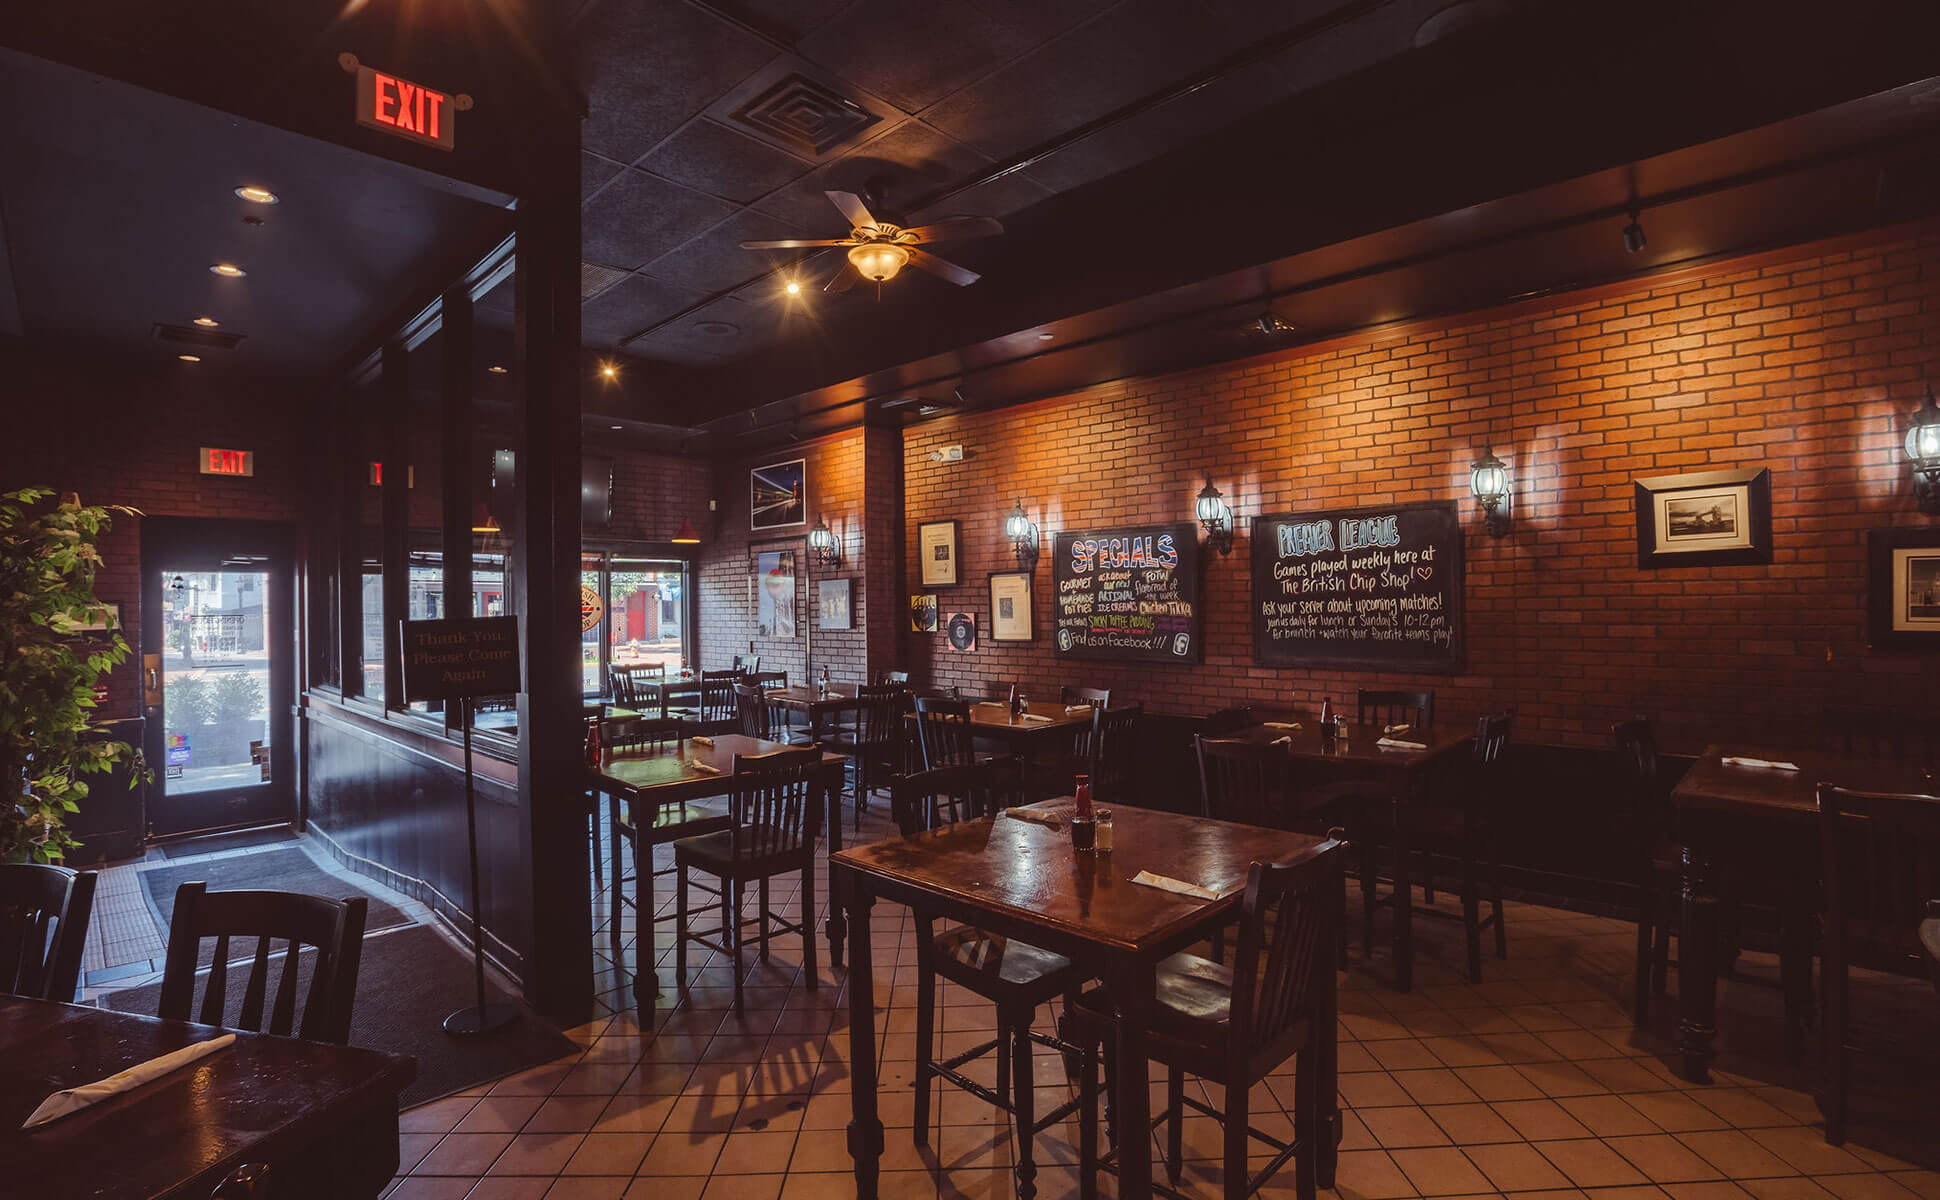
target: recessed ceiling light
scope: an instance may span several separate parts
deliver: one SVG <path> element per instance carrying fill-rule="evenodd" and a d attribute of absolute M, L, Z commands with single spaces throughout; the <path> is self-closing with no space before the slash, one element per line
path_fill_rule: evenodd
<path fill-rule="evenodd" d="M 600 370 L 601 374 L 604 378 L 611 379 L 617 378 L 618 370 L 614 364 L 609 362 L 602 364 Z"/>
<path fill-rule="evenodd" d="M 609 427 L 611 431 L 622 431 L 624 426 L 616 424 Z"/>
<path fill-rule="evenodd" d="M 252 185 L 245 185 L 234 188 L 234 194 L 240 198 L 257 204 L 272 205 L 279 203 L 279 197 L 268 189 Z"/>
<path fill-rule="evenodd" d="M 1037 335 L 1039 341 L 1046 341 L 1053 340 L 1055 335 L 1049 332 L 1042 332 Z"/>
<path fill-rule="evenodd" d="M 488 373 L 498 374 L 502 375 L 507 373 L 508 369 L 504 366 L 495 364 L 487 367 Z"/>
<path fill-rule="evenodd" d="M 217 327 L 219 323 L 215 318 L 207 316 L 199 316 L 193 319 L 192 323 L 198 326 L 209 328 Z"/>
<path fill-rule="evenodd" d="M 786 293 L 790 295 L 798 295 L 801 290 L 801 286 L 798 281 L 790 280 L 785 286 Z"/>
<path fill-rule="evenodd" d="M 234 264 L 225 262 L 213 264 L 208 268 L 211 272 L 224 277 L 235 278 L 245 277 L 246 273 L 244 269 Z"/>
<path fill-rule="evenodd" d="M 201 357 L 193 354 L 184 353 L 177 356 L 179 360 L 188 363 L 198 363 L 202 361 Z"/>

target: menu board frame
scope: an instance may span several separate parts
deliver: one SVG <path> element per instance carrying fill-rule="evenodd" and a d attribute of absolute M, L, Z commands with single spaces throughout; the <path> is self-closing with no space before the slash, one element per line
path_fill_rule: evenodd
<path fill-rule="evenodd" d="M 1153 665 L 1195 666 L 1204 663 L 1205 623 L 1202 552 L 1197 526 L 1191 522 L 1132 524 L 1060 531 L 1053 537 L 1052 590 L 1050 629 L 1053 651 L 1057 658 Z M 1143 537 L 1149 535 L 1156 539 L 1161 535 L 1170 535 L 1179 560 L 1172 570 L 1181 582 L 1180 595 L 1191 603 L 1190 645 L 1188 654 L 1106 649 L 1065 648 L 1058 632 L 1064 581 L 1079 577 L 1072 569 L 1071 543 L 1087 540 Z"/>
<path fill-rule="evenodd" d="M 1253 655 L 1256 665 L 1272 668 L 1344 668 L 1413 673 L 1460 674 L 1465 664 L 1465 531 L 1461 523 L 1458 505 L 1452 501 L 1423 502 L 1261 514 L 1250 519 L 1251 551 L 1249 610 L 1253 636 Z M 1300 643 L 1275 643 L 1268 638 L 1262 603 L 1273 580 L 1273 566 L 1279 558 L 1271 530 L 1278 524 L 1309 525 L 1324 521 L 1338 529 L 1339 522 L 1406 513 L 1433 513 L 1446 520 L 1446 539 L 1436 543 L 1438 559 L 1451 581 L 1444 585 L 1445 608 L 1452 635 L 1447 649 L 1409 654 L 1409 643 L 1367 643 L 1370 647 L 1389 646 L 1395 648 L 1383 653 L 1320 655 L 1299 652 Z"/>

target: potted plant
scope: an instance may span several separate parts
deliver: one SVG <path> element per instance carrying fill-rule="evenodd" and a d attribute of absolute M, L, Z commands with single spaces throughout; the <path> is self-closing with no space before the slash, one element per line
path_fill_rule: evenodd
<path fill-rule="evenodd" d="M 62 825 L 89 791 L 85 776 L 106 773 L 122 762 L 135 765 L 131 780 L 142 776 L 139 752 L 124 742 L 105 740 L 95 733 L 95 687 L 103 676 L 128 658 L 131 650 L 94 592 L 94 577 L 102 562 L 96 547 L 114 512 L 133 513 L 133 509 L 83 506 L 72 492 L 51 503 L 52 490 L 31 487 L 0 494 L 0 862 L 58 862 L 76 843 Z"/>

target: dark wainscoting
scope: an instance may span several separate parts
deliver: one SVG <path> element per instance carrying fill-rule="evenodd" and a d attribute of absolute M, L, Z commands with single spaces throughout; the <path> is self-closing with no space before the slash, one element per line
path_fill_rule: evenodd
<path fill-rule="evenodd" d="M 445 917 L 462 939 L 469 939 L 470 894 L 462 758 L 459 747 L 442 737 L 327 698 L 307 696 L 301 722 L 308 771 L 307 816 L 310 831 L 348 867 L 421 901 Z M 533 939 L 532 908 L 513 763 L 474 752 L 485 948 L 506 972 L 523 982 Z"/>

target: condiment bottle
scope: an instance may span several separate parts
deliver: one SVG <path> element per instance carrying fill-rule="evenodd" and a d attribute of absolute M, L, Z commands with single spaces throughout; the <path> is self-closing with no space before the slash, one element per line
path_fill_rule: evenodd
<path fill-rule="evenodd" d="M 1332 745 L 1336 732 L 1333 709 L 1330 697 L 1325 697 L 1323 701 L 1319 722 L 1319 731 L 1323 744 Z"/>
<path fill-rule="evenodd" d="M 1107 808 L 1099 808 L 1096 814 L 1094 841 L 1095 850 L 1100 853 L 1108 853 L 1112 851 L 1114 843 L 1113 812 Z"/>
<path fill-rule="evenodd" d="M 1008 706 L 1010 714 L 1014 719 L 1022 714 L 1022 706 L 1020 692 L 1017 684 L 1014 682 L 1010 684 Z"/>
<path fill-rule="evenodd" d="M 822 670 L 821 682 L 820 684 L 821 694 L 825 697 L 829 694 L 831 686 L 830 675 L 830 668 L 825 664 Z"/>
<path fill-rule="evenodd" d="M 601 765 L 602 755 L 602 737 L 600 724 L 595 723 L 590 726 L 586 740 L 586 759 L 589 766 L 597 767 Z"/>
<path fill-rule="evenodd" d="M 1089 818 L 1093 816 L 1093 808 L 1091 784 L 1088 775 L 1081 774 L 1076 776 L 1075 797 L 1076 815 L 1082 818 Z"/>

